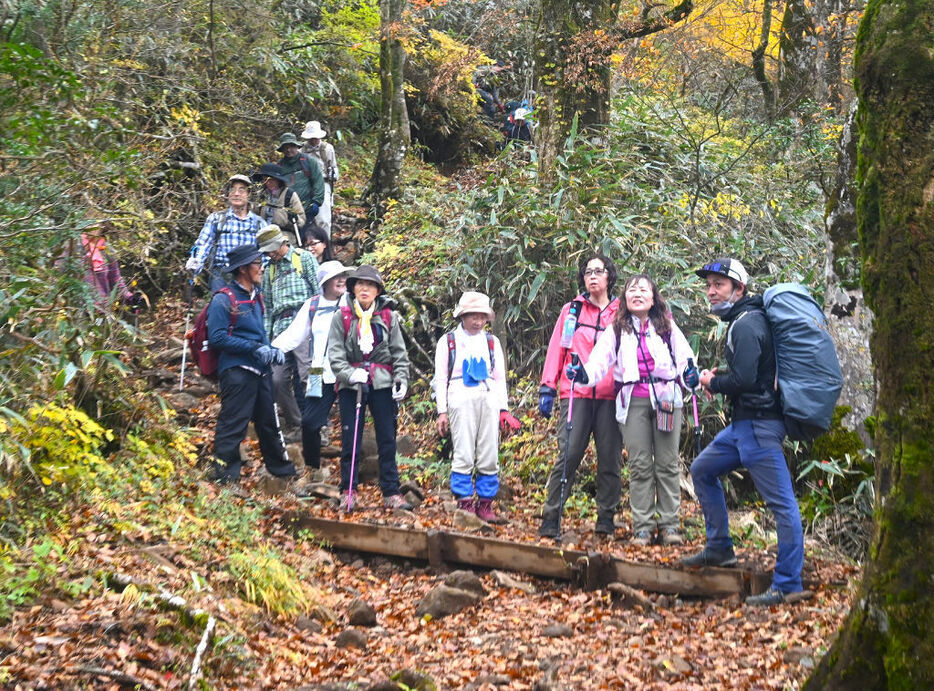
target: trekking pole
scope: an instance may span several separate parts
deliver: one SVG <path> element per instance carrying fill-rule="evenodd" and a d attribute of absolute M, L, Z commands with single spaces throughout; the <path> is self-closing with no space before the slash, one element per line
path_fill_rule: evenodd
<path fill-rule="evenodd" d="M 566 436 L 560 488 L 560 495 L 558 515 L 558 530 L 559 536 L 561 531 L 561 523 L 564 505 L 566 498 L 567 472 L 571 432 L 573 428 L 573 424 L 572 419 L 573 411 L 574 391 L 576 382 L 576 378 L 571 380 L 571 385 L 570 394 L 568 402 L 568 411 L 566 425 Z M 571 359 L 571 364 L 575 366 L 579 365 L 580 361 L 578 354 L 572 352 Z"/>
<path fill-rule="evenodd" d="M 348 489 L 347 513 L 350 513 L 353 503 L 353 496 L 354 478 L 358 433 L 361 411 L 363 388 L 363 384 L 357 384 L 356 409 L 354 426 L 353 431 L 353 439 L 351 459 L 350 475 Z"/>
<path fill-rule="evenodd" d="M 692 393 L 692 401 L 694 424 L 694 433 L 697 449 L 697 455 L 701 454 L 701 432 L 699 422 L 696 387 L 691 389 Z M 688 358 L 688 368 L 694 368 L 694 364 L 693 359 Z"/>
<path fill-rule="evenodd" d="M 281 428 L 278 405 L 274 399 L 273 406 L 274 418 L 280 442 L 282 444 L 283 452 L 283 460 L 286 464 L 290 462 L 283 432 Z"/>
<path fill-rule="evenodd" d="M 185 325 L 183 335 L 183 349 L 180 378 L 179 383 L 179 391 L 183 391 L 188 349 L 190 320 L 192 311 L 194 274 L 189 278 L 185 287 L 185 298 L 187 305 Z"/>

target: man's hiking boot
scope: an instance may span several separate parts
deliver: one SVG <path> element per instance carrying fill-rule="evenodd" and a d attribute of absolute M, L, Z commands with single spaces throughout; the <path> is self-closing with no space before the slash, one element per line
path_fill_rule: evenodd
<path fill-rule="evenodd" d="M 539 536 L 549 538 L 558 539 L 560 536 L 560 527 L 557 519 L 543 519 L 538 532 Z"/>
<path fill-rule="evenodd" d="M 404 510 L 412 510 L 412 505 L 407 502 L 401 494 L 395 494 L 383 498 L 383 504 L 384 508 L 395 510 L 397 509 Z"/>
<path fill-rule="evenodd" d="M 475 507 L 475 512 L 478 518 L 490 524 L 498 525 L 506 523 L 506 520 L 498 516 L 494 511 L 492 507 L 493 499 L 481 499 L 483 498 L 477 500 Z"/>
<path fill-rule="evenodd" d="M 640 530 L 635 533 L 632 542 L 638 546 L 648 546 L 653 544 L 654 540 L 653 534 L 648 530 Z"/>
<path fill-rule="evenodd" d="M 356 503 L 356 495 L 351 495 L 349 491 L 341 491 L 338 507 L 339 511 L 344 512 L 349 512 L 355 509 Z"/>
<path fill-rule="evenodd" d="M 659 534 L 659 540 L 661 545 L 666 546 L 683 545 L 683 538 L 680 532 L 677 528 L 670 527 L 662 530 Z"/>
<path fill-rule="evenodd" d="M 731 567 L 736 565 L 737 561 L 735 554 L 732 547 L 725 550 L 717 550 L 705 545 L 703 550 L 697 554 L 692 556 L 681 559 L 681 566 L 689 568 L 696 567 L 710 566 L 717 567 Z"/>
<path fill-rule="evenodd" d="M 786 598 L 784 593 L 774 588 L 770 589 L 757 595 L 748 596 L 745 600 L 745 604 L 752 606 L 770 606 L 782 604 L 786 602 Z"/>
<path fill-rule="evenodd" d="M 616 528 L 613 515 L 603 515 L 598 517 L 595 526 L 594 532 L 598 534 L 613 536 L 615 533 Z"/>
<path fill-rule="evenodd" d="M 470 513 L 475 513 L 475 500 L 471 497 L 465 497 L 457 500 L 457 509 L 463 511 Z"/>

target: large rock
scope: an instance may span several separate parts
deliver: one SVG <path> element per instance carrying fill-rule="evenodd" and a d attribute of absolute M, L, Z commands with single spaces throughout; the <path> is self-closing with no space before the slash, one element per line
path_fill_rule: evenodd
<path fill-rule="evenodd" d="M 416 616 L 421 617 L 428 615 L 435 619 L 453 614 L 477 603 L 481 598 L 478 594 L 441 584 L 427 594 L 419 604 L 416 610 Z"/>
<path fill-rule="evenodd" d="M 351 603 L 347 611 L 348 623 L 353 626 L 371 627 L 377 625 L 377 615 L 375 610 L 371 605 L 361 598 L 356 598 Z"/>
<path fill-rule="evenodd" d="M 481 597 L 486 596 L 487 592 L 480 579 L 474 572 L 467 570 L 458 570 L 449 574 L 444 581 L 444 585 L 473 593 Z"/>
<path fill-rule="evenodd" d="M 350 628 L 341 632 L 337 637 L 334 644 L 339 648 L 357 647 L 365 650 L 367 646 L 367 635 L 358 629 Z"/>

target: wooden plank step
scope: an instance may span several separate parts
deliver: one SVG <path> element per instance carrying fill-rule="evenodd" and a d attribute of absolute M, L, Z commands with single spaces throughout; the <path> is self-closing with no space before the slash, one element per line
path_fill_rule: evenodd
<path fill-rule="evenodd" d="M 334 548 L 428 561 L 433 567 L 448 562 L 478 567 L 513 571 L 541 577 L 571 581 L 586 589 L 603 588 L 613 581 L 646 591 L 712 597 L 742 596 L 763 590 L 770 580 L 770 574 L 740 569 L 709 568 L 684 570 L 652 564 L 627 561 L 602 552 L 584 552 L 445 531 L 419 529 L 319 518 L 296 512 L 286 515 L 286 523 L 294 530 L 308 530 Z"/>

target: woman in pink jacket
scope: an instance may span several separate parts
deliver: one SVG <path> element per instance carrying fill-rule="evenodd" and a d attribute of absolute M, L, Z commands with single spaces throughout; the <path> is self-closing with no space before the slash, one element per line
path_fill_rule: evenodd
<path fill-rule="evenodd" d="M 539 536 L 557 538 L 560 533 L 560 514 L 572 488 L 574 477 L 592 435 L 595 443 L 597 455 L 596 497 L 598 512 L 595 532 L 610 535 L 615 531 L 614 517 L 620 501 L 622 440 L 616 417 L 615 392 L 612 372 L 608 373 L 593 386 L 575 386 L 570 440 L 565 430 L 571 385 L 564 372 L 573 352 L 583 360 L 587 359 L 601 334 L 611 330 L 620 302 L 611 294 L 618 274 L 611 260 L 603 254 L 594 253 L 584 257 L 580 264 L 578 277 L 582 292 L 575 300 L 564 305 L 552 333 L 541 380 L 539 410 L 544 417 L 551 417 L 556 395 L 560 399 L 559 410 L 558 455 L 548 481 L 547 493 Z"/>
<path fill-rule="evenodd" d="M 653 280 L 648 275 L 641 274 L 628 279 L 623 290 L 624 303 L 618 312 L 615 325 L 604 332 L 581 367 L 571 368 L 577 382 L 604 381 L 609 372 L 619 388 L 616 403 L 616 416 L 621 425 L 629 456 L 630 500 L 635 544 L 646 545 L 656 542 L 666 545 L 682 544 L 679 527 L 680 489 L 679 464 L 679 442 L 683 402 L 681 374 L 694 355 L 683 334 L 674 322 L 666 304 Z"/>

